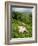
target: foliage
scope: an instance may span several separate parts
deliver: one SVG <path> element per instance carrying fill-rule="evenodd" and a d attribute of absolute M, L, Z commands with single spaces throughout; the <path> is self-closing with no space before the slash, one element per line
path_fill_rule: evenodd
<path fill-rule="evenodd" d="M 29 13 L 30 12 L 20 13 L 20 12 L 13 12 L 11 14 L 12 15 L 12 31 L 11 31 L 11 36 L 12 38 L 25 38 L 25 37 L 32 37 L 32 13 L 31 12 Z M 19 31 L 18 31 L 19 29 L 18 29 L 18 26 L 25 26 L 27 28 L 28 32 L 23 32 L 22 34 L 21 32 L 19 33 Z M 24 23 L 25 25 L 21 24 Z M 29 32 L 29 33 L 28 33 Z"/>

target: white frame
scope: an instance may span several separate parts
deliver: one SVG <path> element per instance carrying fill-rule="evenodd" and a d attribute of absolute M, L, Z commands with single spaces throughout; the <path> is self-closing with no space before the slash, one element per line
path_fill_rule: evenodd
<path fill-rule="evenodd" d="M 6 44 L 15 44 L 15 43 L 34 43 L 37 42 L 37 4 L 34 3 L 32 4 L 32 3 L 22 3 L 22 2 L 7 2 L 5 3 L 5 7 L 6 9 L 5 9 L 5 12 L 6 14 L 5 14 L 6 16 L 5 16 L 5 42 Z M 10 31 L 11 31 L 11 16 L 10 15 L 11 14 L 10 8 L 11 9 L 11 5 L 20 6 L 21 7 L 23 6 L 23 7 L 32 7 L 33 9 L 32 9 L 32 38 L 14 38 L 14 39 L 13 38 L 11 39 L 11 36 L 10 36 Z M 11 39 L 11 40 L 10 39 Z"/>

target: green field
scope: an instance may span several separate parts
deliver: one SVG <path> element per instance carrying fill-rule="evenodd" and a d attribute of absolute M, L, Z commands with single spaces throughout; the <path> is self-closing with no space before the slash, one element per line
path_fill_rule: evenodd
<path fill-rule="evenodd" d="M 32 37 L 32 13 L 31 12 L 20 13 L 20 12 L 13 12 L 11 13 L 12 19 L 11 21 L 12 22 L 12 31 L 11 31 L 11 36 L 12 38 L 28 38 L 28 37 Z M 22 32 L 19 32 L 19 29 L 18 26 L 23 26 L 26 27 L 26 29 L 28 30 L 28 32 L 25 32 L 25 31 L 22 33 Z M 23 23 L 25 23 L 23 24 Z M 24 24 L 25 24 L 25 25 Z M 29 32 L 29 33 L 28 33 Z"/>

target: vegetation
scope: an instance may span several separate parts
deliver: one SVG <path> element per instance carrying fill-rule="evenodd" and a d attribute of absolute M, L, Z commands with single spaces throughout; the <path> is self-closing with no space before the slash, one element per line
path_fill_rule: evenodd
<path fill-rule="evenodd" d="M 12 22 L 12 31 L 11 31 L 11 36 L 12 38 L 27 38 L 27 37 L 32 37 L 32 13 L 31 12 L 20 13 L 20 12 L 13 12 L 11 14 L 12 15 L 12 19 L 11 22 Z M 23 33 L 21 32 L 19 33 L 18 29 L 19 30 L 18 26 L 25 26 L 27 28 L 28 32 L 23 32 Z M 25 25 L 21 24 L 24 23 Z M 29 32 L 29 33 L 28 33 Z"/>

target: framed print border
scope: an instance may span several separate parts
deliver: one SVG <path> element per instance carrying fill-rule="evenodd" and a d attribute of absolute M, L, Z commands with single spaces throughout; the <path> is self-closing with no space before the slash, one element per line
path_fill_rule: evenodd
<path fill-rule="evenodd" d="M 17 2 L 6 1 L 5 4 L 5 44 L 15 44 L 28 43 L 36 43 L 37 41 L 37 4 L 35 3 L 29 3 Z M 32 6 L 34 11 L 33 12 L 32 11 L 33 15 L 36 15 L 32 17 L 35 19 L 33 19 L 33 23 L 31 24 L 35 24 L 35 26 L 33 25 L 34 30 L 33 28 L 34 31 L 32 32 L 33 36 L 32 34 L 33 38 L 34 39 L 30 39 L 26 41 L 25 42 L 24 38 L 22 42 L 21 38 L 19 42 L 13 42 L 15 41 L 11 42 L 10 43 L 11 37 L 11 33 L 10 35 L 11 29 L 11 18 L 10 14 L 11 10 L 9 9 L 11 9 L 11 5 L 21 7 L 30 7 L 31 8 Z"/>

